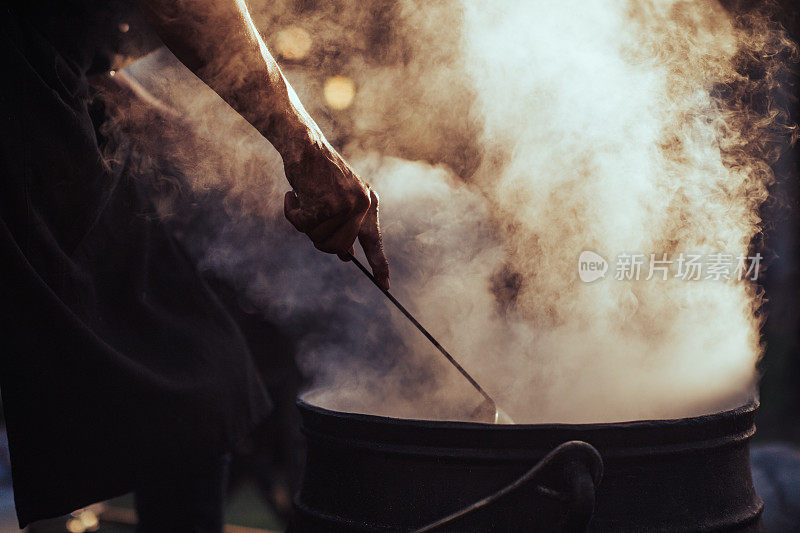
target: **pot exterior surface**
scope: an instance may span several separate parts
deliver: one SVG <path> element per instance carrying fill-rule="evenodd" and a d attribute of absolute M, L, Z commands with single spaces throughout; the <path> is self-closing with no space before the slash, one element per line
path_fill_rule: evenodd
<path fill-rule="evenodd" d="M 754 432 L 755 402 L 734 410 L 693 418 L 604 424 L 499 426 L 473 423 L 408 420 L 330 411 L 299 400 L 308 447 L 307 463 L 301 488 L 295 499 L 296 516 L 290 532 L 386 531 L 412 531 L 470 505 L 511 484 L 562 442 L 578 440 L 591 444 L 599 453 L 605 470 L 594 496 L 594 509 L 589 531 L 761 531 L 760 516 L 763 506 L 753 487 L 749 459 L 749 440 Z M 498 499 L 435 531 L 565 531 L 574 507 L 561 469 L 552 467 L 533 482 L 524 484 Z"/>

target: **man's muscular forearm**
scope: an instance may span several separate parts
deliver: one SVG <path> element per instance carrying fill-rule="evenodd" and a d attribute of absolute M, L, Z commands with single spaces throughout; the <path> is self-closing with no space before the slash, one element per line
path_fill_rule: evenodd
<path fill-rule="evenodd" d="M 271 142 L 283 158 L 287 178 L 293 188 L 286 196 L 284 206 L 286 217 L 298 230 L 307 234 L 318 249 L 345 258 L 357 236 L 378 280 L 387 289 L 389 285 L 388 265 L 383 251 L 378 220 L 378 197 L 329 144 L 284 77 L 252 21 L 245 0 L 139 0 L 142 10 L 162 39 L 178 59 L 214 90 Z"/>
<path fill-rule="evenodd" d="M 216 92 L 273 144 L 288 164 L 299 158 L 309 143 L 324 142 L 324 138 L 283 75 L 256 28 L 244 0 L 140 0 L 142 9 L 165 43 L 178 59 Z"/>

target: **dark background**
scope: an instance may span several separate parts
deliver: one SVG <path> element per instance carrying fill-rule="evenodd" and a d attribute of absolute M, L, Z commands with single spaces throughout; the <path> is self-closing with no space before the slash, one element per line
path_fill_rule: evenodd
<path fill-rule="evenodd" d="M 766 348 L 761 364 L 762 377 L 761 388 L 761 408 L 757 420 L 758 426 L 757 441 L 782 439 L 800 444 L 800 315 L 797 310 L 800 299 L 800 179 L 800 145 L 796 144 L 785 152 L 773 166 L 776 177 L 770 201 L 761 209 L 765 224 L 763 239 L 766 257 L 771 257 L 771 261 L 764 273 L 762 282 L 765 294 L 763 338 Z M 800 8 L 795 0 L 781 0 L 777 18 L 795 42 L 800 42 Z M 790 122 L 800 124 L 800 115 L 798 78 L 800 74 L 797 63 L 793 63 L 786 79 L 789 89 L 784 96 L 783 104 L 790 110 Z"/>

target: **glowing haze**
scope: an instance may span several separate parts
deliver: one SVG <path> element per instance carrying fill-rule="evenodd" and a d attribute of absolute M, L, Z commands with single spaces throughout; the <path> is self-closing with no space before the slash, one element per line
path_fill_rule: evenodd
<path fill-rule="evenodd" d="M 392 10 L 392 40 L 383 43 L 384 61 L 368 61 L 353 43 L 334 76 L 347 74 L 355 94 L 346 112 L 324 110 L 321 83 L 301 68 L 287 67 L 287 75 L 325 131 L 342 144 L 344 154 L 381 194 L 386 247 L 392 267 L 393 292 L 497 399 L 517 422 L 588 422 L 687 416 L 737 406 L 754 394 L 759 346 L 758 296 L 745 281 L 617 280 L 579 281 L 575 263 L 583 250 L 593 250 L 609 260 L 622 253 L 748 254 L 771 175 L 765 162 L 767 137 L 778 114 L 772 108 L 750 109 L 748 97 L 773 90 L 779 55 L 792 46 L 756 17 L 737 22 L 715 2 L 505 0 L 446 4 L 402 1 Z M 182 226 L 186 244 L 204 266 L 237 286 L 268 317 L 298 333 L 303 365 L 330 389 L 318 401 L 337 409 L 424 418 L 462 418 L 481 400 L 352 266 L 318 254 L 279 217 L 282 182 L 276 155 L 209 92 L 164 58 L 150 58 L 131 69 L 137 78 L 188 115 L 211 143 L 176 147 L 172 156 L 201 196 L 208 187 L 226 190 L 225 209 L 217 209 L 203 231 Z M 286 21 L 303 39 L 303 53 L 315 58 L 314 42 L 346 37 L 349 24 L 359 25 L 365 9 L 353 7 L 315 19 Z M 266 36 L 282 18 L 256 6 L 250 9 Z M 746 60 L 760 64 L 757 81 L 743 75 Z M 302 327 L 313 316 L 314 327 Z"/>

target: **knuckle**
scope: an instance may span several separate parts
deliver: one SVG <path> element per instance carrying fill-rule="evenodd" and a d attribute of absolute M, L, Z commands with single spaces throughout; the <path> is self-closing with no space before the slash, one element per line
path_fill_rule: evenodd
<path fill-rule="evenodd" d="M 354 211 L 365 212 L 369 209 L 371 202 L 369 193 L 363 189 L 359 188 L 354 197 L 352 206 Z"/>

